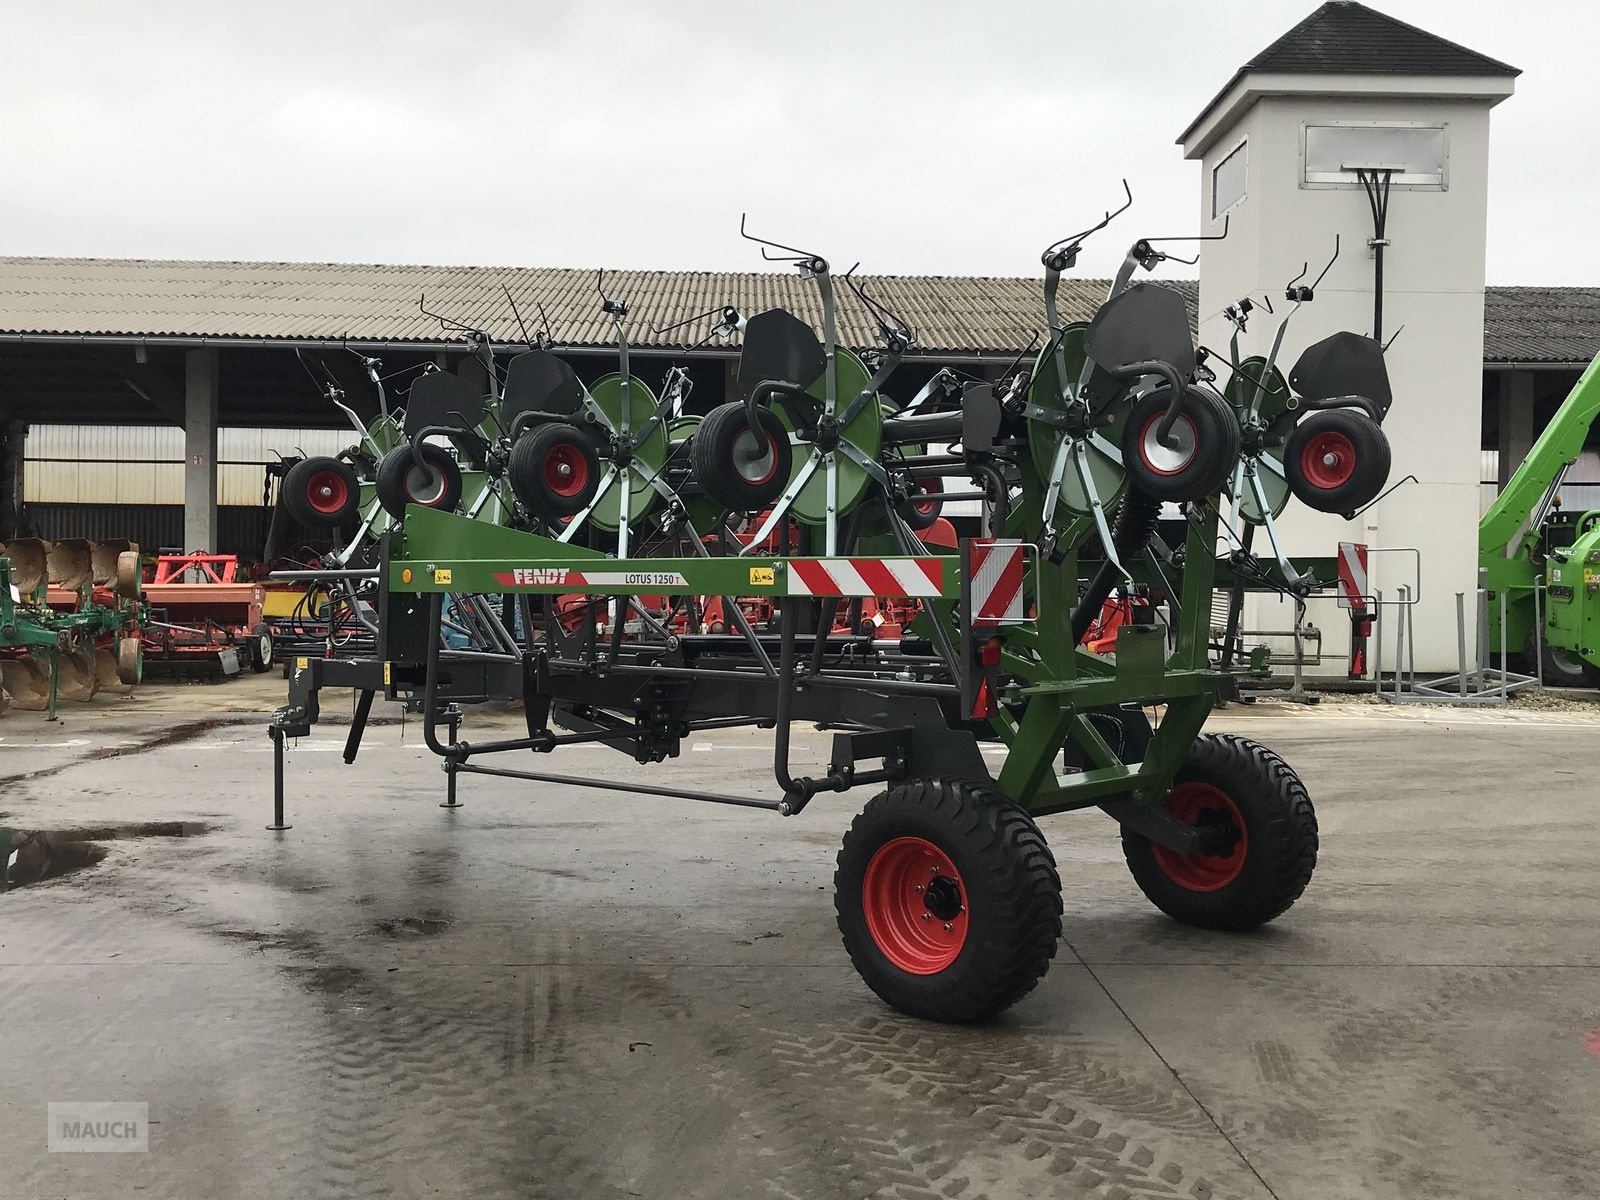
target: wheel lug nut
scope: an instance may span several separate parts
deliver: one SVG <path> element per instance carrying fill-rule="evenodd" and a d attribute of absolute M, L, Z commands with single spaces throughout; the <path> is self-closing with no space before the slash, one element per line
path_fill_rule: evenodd
<path fill-rule="evenodd" d="M 925 891 L 924 885 L 918 884 L 915 888 L 916 893 L 921 893 Z"/>
<path fill-rule="evenodd" d="M 927 921 L 931 919 L 931 914 L 925 911 L 921 916 L 922 920 Z"/>
<path fill-rule="evenodd" d="M 952 932 L 952 925 L 948 922 L 943 924 L 943 928 L 945 932 Z"/>

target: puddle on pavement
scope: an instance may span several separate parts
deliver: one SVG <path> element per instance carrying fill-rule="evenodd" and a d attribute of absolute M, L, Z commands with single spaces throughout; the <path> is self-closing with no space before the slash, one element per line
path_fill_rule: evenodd
<path fill-rule="evenodd" d="M 451 922 L 448 918 L 432 916 L 408 916 L 398 918 L 382 919 L 373 923 L 373 932 L 383 936 L 399 938 L 428 936 L 440 933 L 449 928 Z"/>
<path fill-rule="evenodd" d="M 0 892 L 46 881 L 95 865 L 106 857 L 108 850 L 102 843 L 107 841 L 159 837 L 181 837 L 200 836 L 214 827 L 204 822 L 150 821 L 44 831 L 24 830 L 0 826 Z"/>
<path fill-rule="evenodd" d="M 52 765 L 0 778 L 0 787 L 53 777 L 84 763 L 142 754 L 201 738 L 225 723 L 215 719 L 204 719 L 175 725 L 159 735 L 124 745 L 104 746 Z"/>

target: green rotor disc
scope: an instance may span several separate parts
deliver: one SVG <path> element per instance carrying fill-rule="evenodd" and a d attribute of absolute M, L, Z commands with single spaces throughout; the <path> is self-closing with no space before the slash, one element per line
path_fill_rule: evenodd
<path fill-rule="evenodd" d="M 629 510 L 629 527 L 656 507 L 661 496 L 647 480 L 664 466 L 670 449 L 669 432 L 664 424 L 656 427 L 636 450 L 633 467 L 628 476 L 630 497 Z M 589 386 L 590 395 L 613 429 L 620 428 L 623 408 L 623 391 L 620 373 L 610 373 Z M 657 400 L 652 390 L 640 379 L 630 376 L 628 391 L 629 428 L 635 433 L 647 423 L 655 411 Z M 619 528 L 623 487 L 614 483 L 601 498 L 590 517 L 593 524 L 603 530 L 612 531 Z M 607 467 L 602 462 L 602 474 Z"/>
<path fill-rule="evenodd" d="M 1088 450 L 1089 470 L 1102 506 L 1109 509 L 1121 495 L 1126 485 L 1126 474 L 1120 461 L 1120 441 L 1128 403 L 1119 402 L 1117 419 L 1096 431 Z M 1067 411 L 1066 390 L 1059 385 L 1054 352 L 1047 345 L 1036 358 L 1028 399 L 1039 408 L 1057 412 Z M 1030 426 L 1029 444 L 1032 461 L 1042 485 L 1047 485 L 1063 435 L 1058 428 L 1037 421 Z M 1082 322 L 1066 325 L 1061 345 L 1071 386 L 1075 391 L 1085 363 L 1084 340 L 1088 325 Z M 1088 515 L 1093 507 L 1069 456 L 1062 478 L 1059 505 L 1076 515 Z"/>

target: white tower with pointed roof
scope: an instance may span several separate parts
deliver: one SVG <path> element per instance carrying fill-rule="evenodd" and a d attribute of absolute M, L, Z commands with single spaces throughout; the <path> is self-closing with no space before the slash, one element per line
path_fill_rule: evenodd
<path fill-rule="evenodd" d="M 1342 540 L 1371 544 L 1373 583 L 1390 600 L 1418 574 L 1406 547 L 1420 552 L 1420 594 L 1413 620 L 1418 671 L 1453 671 L 1457 660 L 1455 592 L 1467 592 L 1469 624 L 1476 579 L 1482 396 L 1483 304 L 1490 110 L 1512 93 L 1517 69 L 1349 0 L 1335 0 L 1322 6 L 1243 66 L 1178 139 L 1187 157 L 1201 163 L 1201 230 L 1214 235 L 1228 222 L 1228 238 L 1203 246 L 1199 294 L 1200 341 L 1225 353 L 1231 328 L 1220 312 L 1242 296 L 1268 294 L 1279 308 L 1284 285 L 1309 261 L 1313 279 L 1341 240 L 1341 253 L 1311 302 L 1290 323 L 1280 361 L 1286 373 L 1304 347 L 1342 329 L 1396 338 L 1387 356 L 1395 403 L 1384 424 L 1394 452 L 1390 483 L 1416 476 L 1353 522 L 1291 505 L 1281 525 L 1291 553 L 1328 556 Z M 1348 627 L 1331 601 L 1312 602 L 1310 618 L 1326 632 L 1324 673 L 1342 673 Z M 1287 629 L 1288 608 L 1264 596 L 1246 606 L 1247 629 Z M 1242 345 L 1248 353 L 1267 353 L 1278 319 L 1258 308 Z M 1387 216 L 1381 239 L 1375 232 L 1374 197 L 1387 185 Z M 1392 614 L 1384 646 L 1394 646 Z"/>

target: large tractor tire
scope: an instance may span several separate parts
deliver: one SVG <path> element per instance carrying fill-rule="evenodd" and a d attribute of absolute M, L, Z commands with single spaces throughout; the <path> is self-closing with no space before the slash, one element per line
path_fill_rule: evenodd
<path fill-rule="evenodd" d="M 1221 841 L 1209 850 L 1180 854 L 1124 827 L 1122 834 L 1123 852 L 1136 884 L 1157 907 L 1177 921 L 1204 928 L 1235 931 L 1253 929 L 1278 917 L 1295 903 L 1311 879 L 1317 859 L 1318 831 L 1314 810 L 1304 785 L 1280 755 L 1253 741 L 1231 734 L 1205 734 L 1197 737 L 1165 802 L 1168 814 L 1183 823 L 1213 827 Z"/>
<path fill-rule="evenodd" d="M 838 925 L 853 965 L 870 988 L 889 1005 L 914 1017 L 947 1022 L 973 1022 L 990 1018 L 1029 993 L 1046 972 L 1061 934 L 1062 892 L 1054 858 L 1032 818 L 989 785 L 960 779 L 919 779 L 899 784 L 869 802 L 847 832 L 837 859 L 835 898 Z"/>

